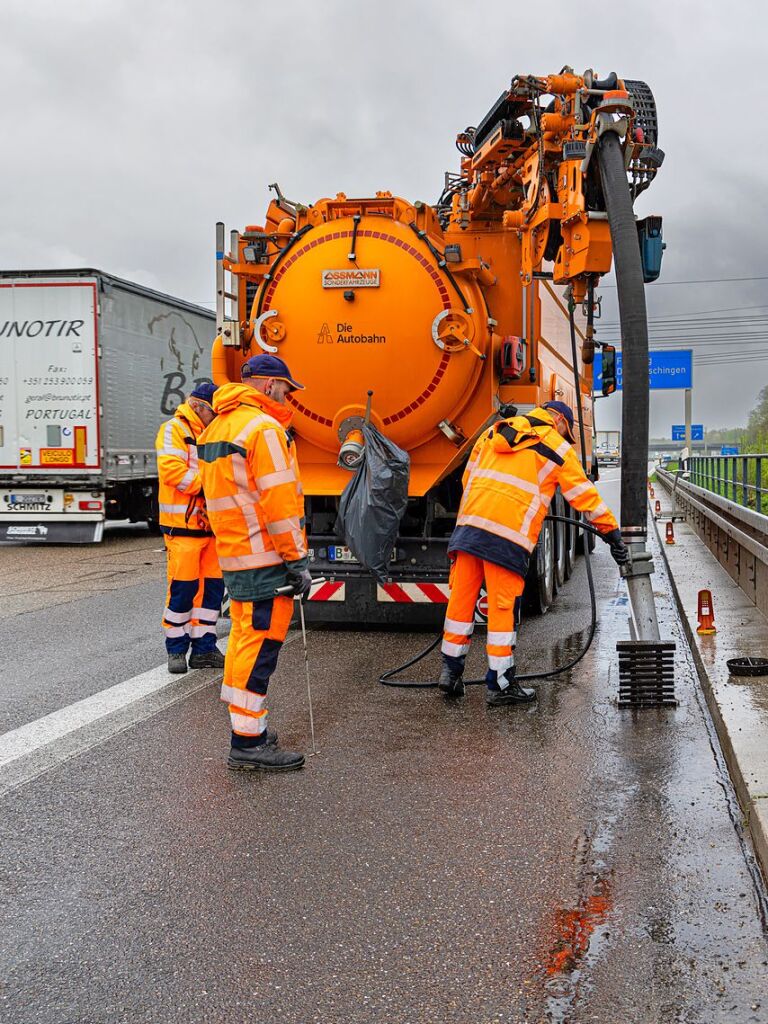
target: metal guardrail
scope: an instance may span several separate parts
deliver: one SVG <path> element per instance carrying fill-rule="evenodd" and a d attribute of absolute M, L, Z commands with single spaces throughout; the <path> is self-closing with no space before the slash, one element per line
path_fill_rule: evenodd
<path fill-rule="evenodd" d="M 668 490 L 674 501 L 676 494 L 692 509 L 704 516 L 724 533 L 768 567 L 768 517 L 741 506 L 687 481 L 681 477 L 663 470 L 656 470 L 657 475 Z M 762 535 L 762 539 L 756 538 L 731 522 L 730 518 L 736 519 L 748 527 Z M 718 510 L 726 514 L 722 516 Z"/>
<path fill-rule="evenodd" d="M 704 489 L 744 507 L 754 509 L 760 513 L 768 511 L 768 489 L 763 484 L 768 481 L 763 463 L 768 459 L 768 454 L 751 454 L 749 455 L 737 455 L 691 456 L 688 462 L 691 482 Z"/>

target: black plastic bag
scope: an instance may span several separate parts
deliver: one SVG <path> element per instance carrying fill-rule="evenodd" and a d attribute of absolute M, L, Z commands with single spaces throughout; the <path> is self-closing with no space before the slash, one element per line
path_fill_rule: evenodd
<path fill-rule="evenodd" d="M 361 462 L 341 496 L 336 532 L 360 563 L 374 574 L 380 582 L 384 582 L 397 538 L 400 521 L 406 509 L 410 468 L 410 456 L 368 423 L 362 426 L 365 444 Z"/>

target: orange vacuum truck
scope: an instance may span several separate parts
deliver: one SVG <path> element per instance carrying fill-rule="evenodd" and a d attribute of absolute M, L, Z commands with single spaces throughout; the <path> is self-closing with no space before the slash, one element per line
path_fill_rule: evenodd
<path fill-rule="evenodd" d="M 384 191 L 365 199 L 340 194 L 307 205 L 287 200 L 276 185 L 263 224 L 231 232 L 227 252 L 224 224 L 217 225 L 217 330 L 212 357 L 214 382 L 238 381 L 242 362 L 259 351 L 278 354 L 307 389 L 289 396 L 305 495 L 312 574 L 327 579 L 311 593 L 308 612 L 315 621 L 432 625 L 441 618 L 447 598 L 447 546 L 461 497 L 461 473 L 474 440 L 498 416 L 525 412 L 554 398 L 582 408 L 587 440 L 583 457 L 594 471 L 592 376 L 597 283 L 612 265 L 612 241 L 595 150 L 602 135 L 611 132 L 619 149 L 632 199 L 650 183 L 663 157 L 657 148 L 654 98 L 643 82 L 575 74 L 569 68 L 549 77 L 517 76 L 480 123 L 459 133 L 460 171 L 447 176 L 437 203 L 411 202 Z M 361 422 L 366 418 L 411 456 L 409 499 L 386 583 L 378 583 L 355 562 L 334 531 L 339 499 L 362 452 Z M 546 521 L 532 565 L 526 594 L 534 610 L 545 611 L 574 568 L 578 530 Z M 635 224 L 645 274 L 653 274 L 654 238 L 660 239 L 660 218 Z M 610 351 L 604 353 L 604 389 L 612 390 Z M 574 516 L 558 494 L 551 512 Z"/>

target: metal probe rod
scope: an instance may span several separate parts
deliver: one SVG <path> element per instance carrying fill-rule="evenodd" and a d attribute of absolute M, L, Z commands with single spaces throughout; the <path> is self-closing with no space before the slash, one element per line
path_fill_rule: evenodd
<path fill-rule="evenodd" d="M 301 595 L 294 595 L 294 599 L 299 599 L 299 612 L 304 654 L 305 673 L 307 693 L 312 751 L 310 756 L 315 756 L 318 752 L 316 747 L 311 686 L 306 628 L 303 601 Z M 281 596 L 291 596 L 293 589 L 290 585 L 276 589 L 275 594 Z M 318 584 L 326 582 L 324 577 L 313 578 L 313 584 Z"/>

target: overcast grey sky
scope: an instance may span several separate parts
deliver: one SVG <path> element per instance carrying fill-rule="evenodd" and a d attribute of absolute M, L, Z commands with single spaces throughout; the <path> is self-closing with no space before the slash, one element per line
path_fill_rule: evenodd
<path fill-rule="evenodd" d="M 766 276 L 766 135 L 761 104 L 767 16 L 761 2 L 696 3 L 683 0 L 603 7 L 551 1 L 545 5 L 492 0 L 481 3 L 425 0 L 343 0 L 182 0 L 2 0 L 0 7 L 0 67 L 5 147 L 0 216 L 0 267 L 9 268 L 93 266 L 208 305 L 214 297 L 213 230 L 218 218 L 235 227 L 262 220 L 269 182 L 278 180 L 288 197 L 308 201 L 342 190 L 360 196 L 385 188 L 410 199 L 435 200 L 446 169 L 458 169 L 455 133 L 477 122 L 515 73 L 552 74 L 565 64 L 647 80 L 655 93 L 666 160 L 656 184 L 638 202 L 638 212 L 663 214 L 667 246 L 661 282 Z M 768 361 L 727 366 L 695 368 L 694 421 L 713 426 L 742 424 L 768 374 Z M 768 281 L 690 285 L 660 284 L 647 289 L 651 315 L 768 305 Z M 666 435 L 672 422 L 682 422 L 683 394 L 653 395 L 651 433 Z M 600 427 L 618 425 L 620 399 L 598 402 Z M 613 292 L 605 289 L 605 319 L 616 319 Z"/>

